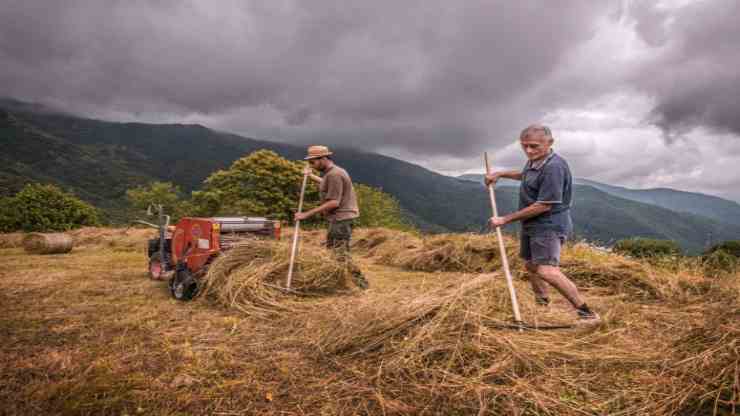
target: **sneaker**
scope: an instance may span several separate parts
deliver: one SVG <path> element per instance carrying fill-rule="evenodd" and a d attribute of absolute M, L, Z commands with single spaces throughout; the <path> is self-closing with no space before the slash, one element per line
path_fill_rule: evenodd
<path fill-rule="evenodd" d="M 585 312 L 581 310 L 577 310 L 578 319 L 577 324 L 582 325 L 587 325 L 596 324 L 600 322 L 601 320 L 600 316 L 595 312 L 591 311 Z"/>

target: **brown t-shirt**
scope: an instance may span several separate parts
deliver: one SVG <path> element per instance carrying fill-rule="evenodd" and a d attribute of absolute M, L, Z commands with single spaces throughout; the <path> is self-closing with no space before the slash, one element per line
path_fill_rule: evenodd
<path fill-rule="evenodd" d="M 340 221 L 359 217 L 359 210 L 356 197 L 351 179 L 345 170 L 335 165 L 325 172 L 320 185 L 320 191 L 322 203 L 331 200 L 335 200 L 339 201 L 339 206 L 334 210 L 327 212 L 326 216 L 329 221 Z"/>

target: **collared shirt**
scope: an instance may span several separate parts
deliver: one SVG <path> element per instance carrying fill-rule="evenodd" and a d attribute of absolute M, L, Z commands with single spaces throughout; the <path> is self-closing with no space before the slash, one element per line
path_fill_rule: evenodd
<path fill-rule="evenodd" d="M 528 235 L 533 235 L 549 231 L 562 235 L 568 235 L 572 230 L 572 221 L 570 215 L 573 191 L 571 173 L 567 162 L 555 152 L 551 151 L 546 157 L 538 161 L 527 161 L 522 171 L 522 178 L 519 196 L 519 210 L 538 202 L 551 205 L 550 211 L 522 221 L 522 231 Z"/>

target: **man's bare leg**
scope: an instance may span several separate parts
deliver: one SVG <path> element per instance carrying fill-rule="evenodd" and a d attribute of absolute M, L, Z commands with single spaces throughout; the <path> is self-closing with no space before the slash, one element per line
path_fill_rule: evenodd
<path fill-rule="evenodd" d="M 525 262 L 525 268 L 528 273 L 528 278 L 532 287 L 537 303 L 542 305 L 546 305 L 549 303 L 548 288 L 547 282 L 538 276 L 538 269 L 537 265 L 531 262 Z"/>
<path fill-rule="evenodd" d="M 536 273 L 541 280 L 546 282 L 553 286 L 560 293 L 577 309 L 583 306 L 585 303 L 574 283 L 560 271 L 559 267 L 548 265 L 537 265 Z M 533 282 L 533 289 L 534 287 L 534 280 Z"/>

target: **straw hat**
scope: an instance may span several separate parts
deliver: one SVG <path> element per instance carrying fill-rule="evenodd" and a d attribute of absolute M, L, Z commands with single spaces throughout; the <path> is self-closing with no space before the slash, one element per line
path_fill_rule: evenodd
<path fill-rule="evenodd" d="M 328 147 L 319 145 L 316 145 L 308 147 L 308 155 L 303 160 L 307 160 L 319 158 L 332 155 L 333 153 L 329 151 Z"/>

